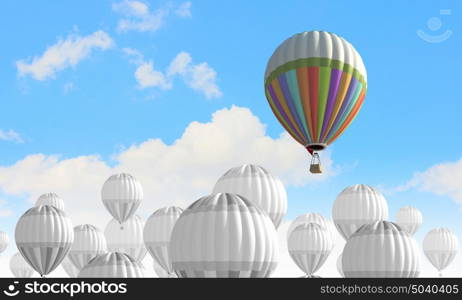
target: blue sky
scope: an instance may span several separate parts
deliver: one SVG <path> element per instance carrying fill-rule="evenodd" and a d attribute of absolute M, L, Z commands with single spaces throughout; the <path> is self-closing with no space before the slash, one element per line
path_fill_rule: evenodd
<path fill-rule="evenodd" d="M 275 140 L 284 131 L 273 115 L 264 97 L 263 78 L 266 63 L 275 48 L 288 36 L 306 30 L 325 30 L 334 32 L 350 41 L 362 56 L 368 72 L 368 91 L 364 105 L 355 121 L 331 148 L 330 157 L 337 172 L 321 181 L 306 180 L 301 186 L 288 185 L 289 205 L 288 220 L 304 212 L 318 211 L 330 217 L 330 210 L 336 195 L 346 186 L 357 183 L 364 183 L 380 187 L 386 192 L 392 220 L 400 206 L 413 205 L 422 210 L 425 223 L 417 234 L 418 240 L 431 228 L 441 226 L 452 228 L 462 239 L 461 188 L 454 185 L 453 178 L 462 178 L 462 168 L 455 163 L 461 158 L 460 94 L 457 88 L 462 84 L 459 72 L 462 68 L 461 47 L 461 4 L 457 1 L 276 1 L 267 2 L 247 1 L 143 1 L 150 12 L 137 15 L 120 6 L 123 1 L 48 1 L 4 1 L 0 19 L 2 42 L 0 50 L 0 131 L 0 184 L 4 209 L 11 211 L 11 215 L 0 218 L 3 227 L 13 236 L 14 221 L 30 204 L 27 200 L 38 190 L 17 189 L 9 192 L 1 173 L 28 172 L 26 167 L 10 171 L 11 167 L 32 154 L 57 155 L 62 160 L 97 154 L 107 166 L 117 165 L 116 156 L 133 145 L 139 145 L 152 138 L 159 138 L 168 146 L 180 138 L 191 122 L 210 123 L 212 113 L 233 105 L 247 108 L 266 125 L 266 134 Z M 32 64 L 34 57 L 38 59 L 50 48 L 62 41 L 81 39 L 93 37 L 88 43 L 103 43 L 92 47 L 71 66 L 64 63 L 42 78 L 19 71 L 18 62 Z M 187 70 L 168 76 L 172 61 L 182 52 L 190 61 Z M 135 74 L 142 66 L 162 72 L 141 85 Z M 453 34 L 446 40 L 436 43 L 427 42 L 417 34 L 418 29 L 438 37 L 448 30 Z M 427 23 L 431 17 L 441 20 L 441 28 L 429 28 Z M 444 178 L 431 168 L 447 162 Z M 123 27 L 120 22 L 125 19 L 130 21 L 133 27 Z M 202 66 L 202 73 L 193 73 L 197 66 Z M 415 172 L 423 172 L 419 180 L 414 177 Z M 207 77 L 205 83 L 194 75 Z M 395 189 L 407 185 L 403 192 Z M 305 167 L 307 159 L 299 162 Z M 431 184 L 436 175 L 438 182 Z"/>

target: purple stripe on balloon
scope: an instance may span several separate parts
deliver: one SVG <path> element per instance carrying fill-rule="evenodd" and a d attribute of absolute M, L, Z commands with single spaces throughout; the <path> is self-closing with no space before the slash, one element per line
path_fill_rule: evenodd
<path fill-rule="evenodd" d="M 294 105 L 294 101 L 291 94 L 288 86 L 286 77 L 285 74 L 287 73 L 284 73 L 280 75 L 279 74 L 278 79 L 279 83 L 284 96 L 287 104 L 291 112 L 293 117 L 298 125 L 299 131 L 304 134 L 304 140 L 307 141 L 307 133 L 306 133 L 298 115 L 298 114 Z"/>
<path fill-rule="evenodd" d="M 337 127 L 339 123 L 343 118 L 343 115 L 348 107 L 355 93 L 356 87 L 358 83 L 358 81 L 356 78 L 352 77 L 347 93 L 343 102 L 340 110 L 336 117 L 336 118 L 331 128 L 331 132 L 329 132 L 328 136 L 330 136 L 332 132 L 332 130 L 336 130 Z"/>
<path fill-rule="evenodd" d="M 276 94 L 272 85 L 271 83 L 268 87 L 268 90 L 270 94 L 274 104 L 276 107 L 278 111 L 282 116 L 283 117 L 290 128 L 291 129 L 291 133 L 296 136 L 301 140 L 303 140 L 298 134 L 290 120 L 282 107 Z"/>
<path fill-rule="evenodd" d="M 339 86 L 342 73 L 343 72 L 337 69 L 332 69 L 331 71 L 331 75 L 329 91 L 327 102 L 327 106 L 323 122 L 321 134 L 321 140 L 324 136 L 325 132 L 327 129 L 329 122 L 332 117 L 332 112 L 334 108 Z"/>

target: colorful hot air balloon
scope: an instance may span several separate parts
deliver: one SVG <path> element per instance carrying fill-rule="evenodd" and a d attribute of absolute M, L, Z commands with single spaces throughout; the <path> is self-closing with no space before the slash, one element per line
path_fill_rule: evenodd
<path fill-rule="evenodd" d="M 398 212 L 396 216 L 396 223 L 409 233 L 412 237 L 415 233 L 419 228 L 423 221 L 423 218 L 421 213 L 417 208 L 410 206 L 406 206 L 401 208 Z"/>
<path fill-rule="evenodd" d="M 64 202 L 62 198 L 60 197 L 55 193 L 49 192 L 51 193 L 46 193 L 41 195 L 37 200 L 35 204 L 35 206 L 46 205 L 50 205 L 55 207 L 63 211 L 64 211 Z"/>
<path fill-rule="evenodd" d="M 74 239 L 74 233 L 71 221 L 64 212 L 50 205 L 36 206 L 31 208 L 22 215 L 17 223 L 15 230 L 15 236 L 16 244 L 20 252 L 25 259 L 42 277 L 50 273 L 59 265 L 69 252 Z"/>
<path fill-rule="evenodd" d="M 143 230 L 145 223 L 143 219 L 139 215 L 134 215 L 123 223 L 122 224 L 123 230 L 117 221 L 118 220 L 113 219 L 108 223 L 105 229 L 104 234 L 106 238 L 108 251 L 124 253 L 135 259 L 136 261 L 141 262 L 144 258 L 147 252 L 146 248 L 143 241 Z"/>
<path fill-rule="evenodd" d="M 66 256 L 63 260 L 61 264 L 61 265 L 64 270 L 68 275 L 71 278 L 75 278 L 77 277 L 80 270 L 80 269 L 77 268 L 69 258 L 69 256 Z"/>
<path fill-rule="evenodd" d="M 298 267 L 304 271 L 310 278 L 325 262 L 333 248 L 333 241 L 330 233 L 327 228 L 315 223 L 306 223 L 298 226 L 290 233 L 288 241 L 288 250 L 290 255 Z"/>
<path fill-rule="evenodd" d="M 12 256 L 10 260 L 10 269 L 13 274 L 16 278 L 29 278 L 33 275 L 34 271 L 34 270 L 25 260 L 19 252 L 18 252 Z"/>
<path fill-rule="evenodd" d="M 370 186 L 362 184 L 357 184 L 346 188 L 337 196 L 332 209 L 332 214 L 335 225 L 340 234 L 347 240 L 358 228 L 365 224 L 371 223 L 375 221 L 384 220 L 388 219 L 388 206 L 385 198 L 378 190 Z"/>
<path fill-rule="evenodd" d="M 183 211 L 181 208 L 173 206 L 171 207 L 166 207 L 156 210 L 148 219 L 144 227 L 143 236 L 144 242 L 147 249 L 152 257 L 168 274 L 173 275 L 174 273 L 171 265 L 171 261 L 169 255 L 169 248 L 171 233 L 177 220 Z"/>
<path fill-rule="evenodd" d="M 123 173 L 113 175 L 104 183 L 101 194 L 103 203 L 108 211 L 119 223 L 123 223 L 131 217 L 139 206 L 143 198 L 143 190 L 141 185 L 138 180 L 129 174 Z"/>
<path fill-rule="evenodd" d="M 9 238 L 7 233 L 3 231 L 0 231 L 0 254 L 4 252 L 7 248 L 9 243 Z"/>
<path fill-rule="evenodd" d="M 222 277 L 269 277 L 277 265 L 279 253 L 278 238 L 275 227 L 266 213 L 255 204 L 239 195 L 226 193 L 218 193 L 201 198 L 188 207 L 179 218 L 172 232 L 170 244 L 170 254 L 173 268 L 179 277 L 207 277 L 211 278 Z"/>
<path fill-rule="evenodd" d="M 394 223 L 386 221 L 377 221 L 373 223 L 363 225 L 348 239 L 343 251 L 342 258 L 342 268 L 345 277 L 370 277 L 374 278 L 385 277 L 418 277 L 420 270 L 420 256 L 417 244 L 413 238 L 405 231 Z"/>
<path fill-rule="evenodd" d="M 96 256 L 80 271 L 78 278 L 139 278 L 144 277 L 144 274 L 142 265 L 134 259 L 125 253 L 113 252 L 110 252 Z"/>
<path fill-rule="evenodd" d="M 316 151 L 323 150 L 340 136 L 351 123 L 361 108 L 366 94 L 367 86 L 367 77 L 366 70 L 361 57 L 351 44 L 344 39 L 332 33 L 321 31 L 311 31 L 297 34 L 284 41 L 275 51 L 267 64 L 264 83 L 266 97 L 273 112 L 281 124 L 292 137 L 314 155 L 313 158 L 318 159 Z M 312 162 L 312 173 L 321 173 L 318 162 Z"/>
<path fill-rule="evenodd" d="M 74 227 L 74 241 L 72 246 L 68 254 L 68 256 L 74 265 L 76 267 L 80 270 L 93 258 L 98 255 L 106 252 L 107 250 L 106 240 L 104 235 L 101 230 L 94 226 L 89 224 L 85 224 Z"/>
<path fill-rule="evenodd" d="M 223 175 L 219 179 L 216 183 L 213 189 L 213 193 L 232 193 L 240 195 L 258 205 L 261 209 L 267 213 L 273 222 L 276 228 L 278 227 L 287 212 L 287 196 L 285 188 L 281 181 L 276 177 L 271 174 L 265 169 L 259 165 L 246 164 L 229 170 Z"/>
<path fill-rule="evenodd" d="M 454 259 L 458 252 L 459 248 L 459 244 L 457 236 L 448 229 L 446 228 L 435 228 L 427 233 L 423 241 L 423 251 L 427 258 L 430 262 L 438 271 L 440 276 L 442 276 L 442 272 Z"/>

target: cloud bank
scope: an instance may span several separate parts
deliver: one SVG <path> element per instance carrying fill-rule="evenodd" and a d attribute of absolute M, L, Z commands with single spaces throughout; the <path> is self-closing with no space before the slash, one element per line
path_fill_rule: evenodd
<path fill-rule="evenodd" d="M 89 56 L 95 50 L 106 50 L 112 47 L 114 43 L 111 37 L 105 32 L 100 30 L 86 36 L 80 36 L 73 34 L 69 35 L 66 39 L 61 39 L 55 44 L 47 48 L 41 56 L 35 56 L 32 60 L 26 59 L 20 60 L 16 62 L 18 73 L 21 77 L 29 75 L 33 78 L 40 81 L 55 77 L 56 73 L 70 67 L 74 67 L 80 62 Z"/>

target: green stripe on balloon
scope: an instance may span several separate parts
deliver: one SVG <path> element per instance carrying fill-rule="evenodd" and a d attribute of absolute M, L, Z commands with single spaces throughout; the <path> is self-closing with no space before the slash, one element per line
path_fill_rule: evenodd
<path fill-rule="evenodd" d="M 270 83 L 273 79 L 277 77 L 281 74 L 289 71 L 295 69 L 306 67 L 328 67 L 338 69 L 350 74 L 365 86 L 367 86 L 364 76 L 359 70 L 350 65 L 338 60 L 327 58 L 313 57 L 308 58 L 304 58 L 291 61 L 284 64 L 278 67 L 273 71 L 270 74 L 265 81 L 265 86 Z"/>

